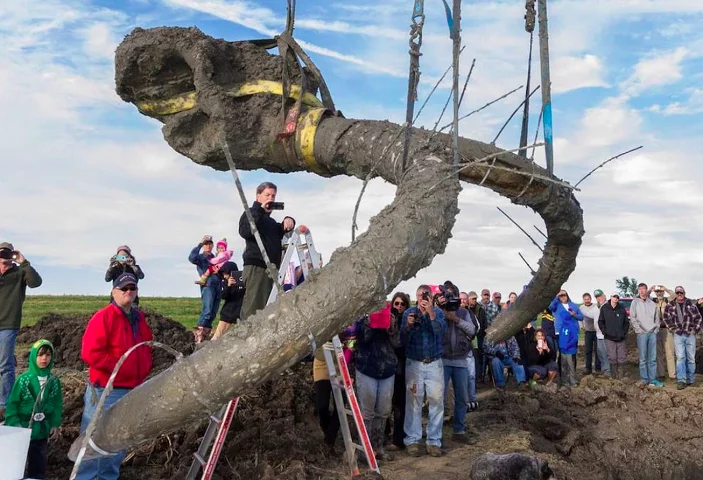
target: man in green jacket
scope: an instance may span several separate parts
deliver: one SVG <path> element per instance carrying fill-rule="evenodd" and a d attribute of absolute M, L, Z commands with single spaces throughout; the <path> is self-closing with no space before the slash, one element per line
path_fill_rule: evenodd
<path fill-rule="evenodd" d="M 15 249 L 12 244 L 3 241 L 0 245 L 0 419 L 3 418 L 7 400 L 15 380 L 15 357 L 14 352 L 17 335 L 21 325 L 23 304 L 27 287 L 35 288 L 41 285 L 42 281 L 41 277 L 20 252 Z"/>
<path fill-rule="evenodd" d="M 54 356 L 54 346 L 47 340 L 40 340 L 34 343 L 30 352 L 28 371 L 17 378 L 7 403 L 6 418 L 6 425 L 25 428 L 31 428 L 31 437 L 27 461 L 26 478 L 45 479 L 48 453 L 48 438 L 61 423 L 63 404 L 61 384 L 59 378 L 51 373 Z"/>

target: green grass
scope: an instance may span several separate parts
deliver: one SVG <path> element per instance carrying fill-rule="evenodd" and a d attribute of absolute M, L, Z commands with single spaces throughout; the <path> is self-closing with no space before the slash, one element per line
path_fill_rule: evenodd
<path fill-rule="evenodd" d="M 65 315 L 90 315 L 97 310 L 107 305 L 110 297 L 104 296 L 57 296 L 39 295 L 37 296 L 27 296 L 24 304 L 22 325 L 33 325 L 44 315 L 50 313 Z M 201 304 L 200 298 L 190 297 L 140 297 L 140 306 L 153 310 L 182 324 L 187 327 L 194 327 L 200 314 Z"/>

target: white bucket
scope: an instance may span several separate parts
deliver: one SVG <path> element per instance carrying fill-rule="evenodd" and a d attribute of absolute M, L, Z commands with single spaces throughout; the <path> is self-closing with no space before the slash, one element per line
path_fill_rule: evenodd
<path fill-rule="evenodd" d="M 14 427 L 0 426 L 0 465 L 3 465 L 0 469 L 0 480 L 20 480 L 24 478 L 25 465 L 30 441 L 31 431 L 30 429 Z"/>

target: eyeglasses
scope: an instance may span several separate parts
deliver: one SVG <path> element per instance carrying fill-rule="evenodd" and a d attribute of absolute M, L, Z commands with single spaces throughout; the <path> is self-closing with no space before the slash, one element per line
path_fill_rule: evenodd
<path fill-rule="evenodd" d="M 561 297 L 565 297 L 568 295 L 564 294 L 560 294 L 557 296 Z"/>
<path fill-rule="evenodd" d="M 686 293 L 684 292 L 678 291 L 680 292 L 674 292 L 678 295 L 683 295 Z"/>
<path fill-rule="evenodd" d="M 123 292 L 132 291 L 137 291 L 137 287 L 133 285 L 131 286 L 127 286 L 119 288 L 118 289 Z"/>
<path fill-rule="evenodd" d="M 404 302 L 400 301 L 398 301 L 393 303 L 393 306 L 405 306 L 403 307 L 407 306 Z"/>

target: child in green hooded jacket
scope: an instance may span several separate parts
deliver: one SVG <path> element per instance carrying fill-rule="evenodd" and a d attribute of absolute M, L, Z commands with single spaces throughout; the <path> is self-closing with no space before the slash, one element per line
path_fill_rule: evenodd
<path fill-rule="evenodd" d="M 54 356 L 54 346 L 47 340 L 39 340 L 33 344 L 30 354 L 28 371 L 17 378 L 7 402 L 6 411 L 6 425 L 27 428 L 31 428 L 31 437 L 27 461 L 26 476 L 29 478 L 44 479 L 46 475 L 49 436 L 61 423 L 63 405 L 62 388 L 59 378 L 51 373 Z"/>

